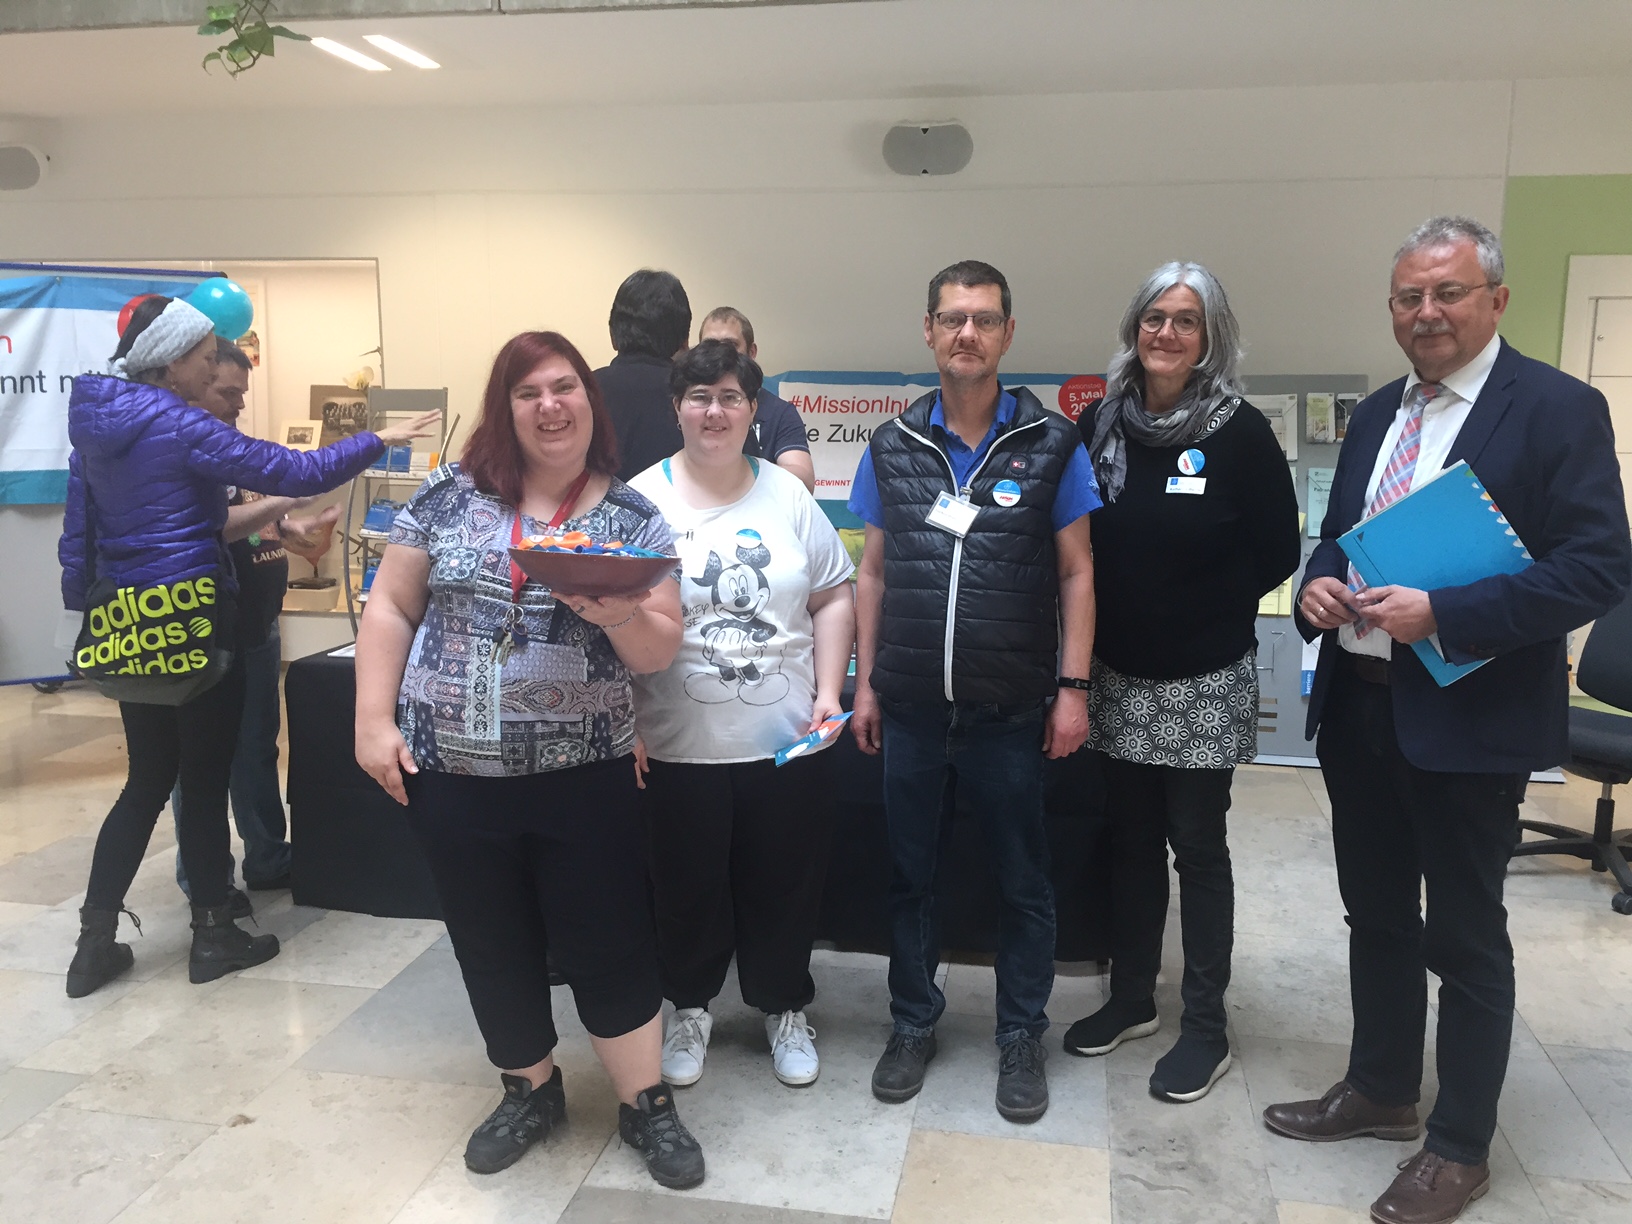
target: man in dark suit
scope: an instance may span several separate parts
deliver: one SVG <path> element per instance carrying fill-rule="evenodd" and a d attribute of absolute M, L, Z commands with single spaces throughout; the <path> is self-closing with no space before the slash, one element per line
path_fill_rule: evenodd
<path fill-rule="evenodd" d="M 1347 1076 L 1319 1100 L 1272 1105 L 1263 1114 L 1270 1129 L 1293 1138 L 1325 1142 L 1364 1135 L 1403 1140 L 1422 1133 L 1418 1113 L 1427 1006 L 1426 970 L 1440 977 L 1437 1055 L 1440 1090 L 1421 1150 L 1370 1209 L 1382 1224 L 1449 1222 L 1489 1187 L 1488 1153 L 1508 1057 L 1514 1005 L 1514 971 L 1502 891 L 1528 774 L 1568 758 L 1566 634 L 1619 604 L 1632 582 L 1632 549 L 1606 400 L 1596 389 L 1513 350 L 1496 333 L 1508 296 L 1499 241 L 1485 226 L 1464 217 L 1437 217 L 1419 226 L 1396 255 L 1389 299 L 1394 332 L 1413 369 L 1357 406 L 1340 454 L 1319 546 L 1311 556 L 1297 602 L 1296 621 L 1306 639 L 1323 639 L 1307 720 L 1330 796 L 1338 878 L 1349 924 L 1353 1035 Z M 1364 589 L 1336 541 L 1341 534 L 1460 459 L 1468 463 L 1535 560 L 1524 572 L 1428 591 L 1392 586 Z M 1489 662 L 1445 688 L 1435 683 L 1409 644 L 1432 637 L 1449 662 Z"/>

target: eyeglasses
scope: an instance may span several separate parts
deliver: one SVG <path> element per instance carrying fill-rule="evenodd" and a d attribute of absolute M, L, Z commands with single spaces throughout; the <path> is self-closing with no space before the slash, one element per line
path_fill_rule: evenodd
<path fill-rule="evenodd" d="M 688 407 L 700 411 L 706 411 L 712 403 L 718 403 L 723 410 L 735 410 L 743 408 L 749 402 L 748 397 L 739 391 L 728 390 L 717 393 L 699 389 L 690 391 L 683 397 L 683 401 Z"/>
<path fill-rule="evenodd" d="M 1196 334 L 1202 326 L 1202 318 L 1194 313 L 1181 313 L 1170 316 L 1161 311 L 1151 310 L 1141 315 L 1138 322 L 1141 330 L 1153 334 L 1159 333 L 1168 322 L 1172 323 L 1174 332 L 1178 335 L 1187 337 Z"/>
<path fill-rule="evenodd" d="M 1428 291 L 1414 288 L 1409 288 L 1391 296 L 1388 300 L 1392 309 L 1399 314 L 1409 314 L 1419 310 L 1429 295 L 1439 306 L 1451 306 L 1462 301 L 1477 289 L 1497 287 L 1488 282 L 1471 285 L 1465 285 L 1455 282 L 1445 282 Z"/>
<path fill-rule="evenodd" d="M 935 312 L 932 317 L 936 325 L 946 332 L 953 333 L 961 331 L 968 322 L 973 321 L 977 330 L 982 333 L 992 333 L 1001 328 L 1007 321 L 1006 315 L 995 312 L 984 312 L 973 314 L 955 311 Z"/>

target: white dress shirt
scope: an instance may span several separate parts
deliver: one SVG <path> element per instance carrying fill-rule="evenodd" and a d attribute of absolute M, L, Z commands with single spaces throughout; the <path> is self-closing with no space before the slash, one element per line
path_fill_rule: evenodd
<path fill-rule="evenodd" d="M 1423 410 L 1418 458 L 1407 493 L 1428 482 L 1444 469 L 1446 458 L 1490 374 L 1500 348 L 1501 338 L 1494 335 L 1485 348 L 1464 366 L 1440 380 L 1441 391 Z M 1405 405 L 1414 387 L 1424 381 L 1413 368 L 1406 381 L 1395 417 L 1382 441 L 1364 495 L 1365 506 L 1370 506 L 1405 425 L 1407 413 Z M 1392 655 L 1392 639 L 1382 630 L 1374 628 L 1363 638 L 1357 636 L 1351 624 L 1339 628 L 1339 642 L 1347 651 L 1387 659 Z"/>

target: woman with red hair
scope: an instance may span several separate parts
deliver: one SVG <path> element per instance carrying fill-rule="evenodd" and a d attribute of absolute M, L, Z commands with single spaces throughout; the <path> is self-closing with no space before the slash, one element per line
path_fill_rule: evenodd
<path fill-rule="evenodd" d="M 445 919 L 489 1057 L 500 1068 L 505 1097 L 469 1139 L 464 1159 L 472 1171 L 489 1174 L 509 1166 L 565 1116 L 545 949 L 572 989 L 580 1017 L 620 1099 L 619 1133 L 644 1156 L 653 1179 L 675 1189 L 700 1184 L 705 1167 L 699 1146 L 678 1119 L 670 1087 L 660 1079 L 660 978 L 648 899 L 632 752 L 635 740 L 630 674 L 662 670 L 673 660 L 681 635 L 678 588 L 673 576 L 639 596 L 599 598 L 544 588 L 514 568 L 507 549 L 522 537 L 570 531 L 672 554 L 671 532 L 654 504 L 616 479 L 616 440 L 597 385 L 577 348 L 555 332 L 527 332 L 507 342 L 495 360 L 477 427 L 459 464 L 438 468 L 399 514 L 373 584 L 356 645 L 356 753 L 359 765 L 408 810 L 434 875 Z"/>

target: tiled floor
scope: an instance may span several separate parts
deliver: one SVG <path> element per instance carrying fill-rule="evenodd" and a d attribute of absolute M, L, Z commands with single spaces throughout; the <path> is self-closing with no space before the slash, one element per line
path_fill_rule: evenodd
<path fill-rule="evenodd" d="M 874 1102 L 866 1084 L 887 1029 L 884 962 L 874 957 L 819 951 L 812 1021 L 824 1063 L 817 1085 L 793 1092 L 772 1080 L 760 1020 L 728 995 L 721 1000 L 707 1075 L 680 1102 L 710 1161 L 705 1186 L 682 1196 L 657 1190 L 615 1135 L 616 1105 L 564 990 L 556 995 L 570 1122 L 508 1173 L 479 1179 L 462 1168 L 463 1139 L 498 1097 L 441 926 L 292 907 L 286 893 L 262 901 L 259 922 L 285 941 L 279 959 L 204 988 L 186 982 L 187 917 L 171 879 L 172 838 L 163 819 L 130 900 L 145 922 L 133 974 L 81 1001 L 67 1000 L 62 985 L 95 829 L 123 778 L 123 746 L 115 706 L 83 691 L 50 696 L 0 688 L 0 1222 L 309 1221 L 313 1224 L 650 1221 L 829 1224 L 847 1220 L 1313 1224 L 1357 1224 L 1411 1145 L 1365 1141 L 1318 1147 L 1276 1139 L 1257 1122 L 1266 1102 L 1320 1092 L 1342 1074 L 1348 1030 L 1345 942 L 1318 773 L 1248 768 L 1237 777 L 1231 832 L 1238 882 L 1237 951 L 1230 1001 L 1237 1065 L 1207 1098 L 1191 1106 L 1166 1106 L 1147 1095 L 1146 1074 L 1174 1030 L 1176 990 L 1160 987 L 1165 1033 L 1094 1060 L 1069 1059 L 1051 1042 L 1052 1110 L 1034 1127 L 1011 1126 L 993 1112 L 992 971 L 960 963 L 944 970 L 950 1010 L 940 1029 L 941 1053 L 918 1100 L 895 1108 Z M 1467 1214 L 1468 1221 L 1627 1223 L 1632 1210 L 1632 920 L 1611 913 L 1607 880 L 1570 861 L 1526 859 L 1516 866 L 1507 890 L 1519 967 L 1519 1012 L 1489 1195 Z M 1064 966 L 1050 1011 L 1062 1027 L 1099 1004 L 1102 979 Z M 1532 809 L 1590 825 L 1591 787 L 1534 786 Z"/>

